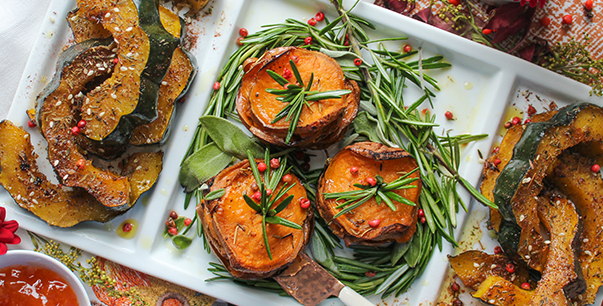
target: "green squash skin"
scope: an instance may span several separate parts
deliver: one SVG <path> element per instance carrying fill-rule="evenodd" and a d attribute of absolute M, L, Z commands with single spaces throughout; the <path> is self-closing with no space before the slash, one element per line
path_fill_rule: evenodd
<path fill-rule="evenodd" d="M 494 190 L 494 199 L 499 208 L 502 219 L 500 227 L 498 239 L 501 245 L 506 251 L 515 256 L 519 247 L 519 239 L 522 231 L 513 212 L 512 204 L 512 200 L 522 180 L 528 172 L 530 168 L 530 160 L 533 160 L 536 152 L 539 144 L 548 129 L 558 126 L 569 125 L 580 111 L 585 108 L 593 104 L 587 103 L 575 103 L 562 109 L 548 121 L 533 123 L 528 124 L 519 141 L 515 146 L 512 158 L 507 165 L 501 172 L 496 182 Z"/>
<path fill-rule="evenodd" d="M 169 138 L 171 131 L 171 127 L 174 123 L 178 106 L 178 101 L 182 99 L 186 94 L 190 88 L 193 81 L 197 74 L 198 70 L 198 64 L 195 57 L 191 53 L 187 51 L 183 48 L 181 49 L 185 54 L 188 58 L 193 68 L 193 69 L 187 81 L 187 83 L 180 94 L 175 100 L 174 107 L 169 121 L 164 132 L 160 141 L 155 143 L 136 145 L 141 147 L 146 146 L 158 145 L 162 145 L 166 143 Z M 184 19 L 179 17 L 181 31 L 180 32 L 180 43 L 182 44 L 186 35 L 187 27 Z"/>
<path fill-rule="evenodd" d="M 125 146 L 128 142 L 136 126 L 149 123 L 157 118 L 157 105 L 158 95 L 161 83 L 168 70 L 174 50 L 180 45 L 180 39 L 173 36 L 165 30 L 160 20 L 158 0 L 141 0 L 136 3 L 139 13 L 139 25 L 149 37 L 150 49 L 147 63 L 141 75 L 140 82 L 139 97 L 137 105 L 133 112 L 127 115 L 121 117 L 119 122 L 114 130 L 106 137 L 102 140 L 98 141 L 100 145 L 117 146 Z"/>
<path fill-rule="evenodd" d="M 63 69 L 67 66 L 71 64 L 74 59 L 83 52 L 93 47 L 100 46 L 107 46 L 112 43 L 112 39 L 102 39 L 100 40 L 90 40 L 82 42 L 72 46 L 60 54 L 55 70 L 55 74 L 51 80 L 43 89 L 36 99 L 36 109 L 37 125 L 41 133 L 41 109 L 46 98 L 58 88 L 61 82 Z"/>
<path fill-rule="evenodd" d="M 185 50 L 181 49 L 187 56 L 193 68 L 193 70 L 183 90 L 176 99 L 176 102 L 184 97 L 188 91 L 195 77 L 198 70 L 198 66 L 195 57 Z M 109 146 L 103 145 L 106 152 L 101 154 L 96 151 L 88 151 L 93 154 L 104 159 L 110 160 L 114 159 L 123 153 L 125 146 L 113 146 L 109 147 L 114 150 L 108 154 L 106 153 Z M 139 146 L 164 145 L 168 138 L 169 138 L 170 128 L 175 119 L 176 109 L 179 103 L 175 103 L 173 111 L 168 124 L 159 142 L 148 144 L 140 144 Z M 187 28 L 184 19 L 179 17 L 180 29 L 180 44 L 183 44 Z M 70 27 L 74 30 L 80 30 L 72 27 L 80 25 L 78 24 L 75 25 L 69 22 Z M 71 12 L 74 13 L 80 8 L 76 8 Z M 96 145 L 100 145 L 100 142 L 95 142 Z M 136 128 L 128 126 L 124 128 Z"/>
<path fill-rule="evenodd" d="M 175 100 L 174 107 L 168 124 L 161 139 L 158 144 L 161 145 L 165 144 L 170 134 L 172 126 L 175 120 L 177 108 L 178 108 L 178 101 L 182 99 L 186 94 L 190 88 L 193 81 L 196 76 L 198 69 L 198 65 L 194 56 L 192 56 L 187 50 L 182 50 L 187 56 L 193 68 L 185 87 L 179 95 Z"/>

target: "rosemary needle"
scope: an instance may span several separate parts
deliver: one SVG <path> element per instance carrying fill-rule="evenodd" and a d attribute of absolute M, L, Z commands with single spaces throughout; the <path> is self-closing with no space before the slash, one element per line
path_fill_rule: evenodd
<path fill-rule="evenodd" d="M 297 84 L 290 84 L 288 80 L 268 68 L 267 72 L 279 85 L 287 87 L 284 89 L 266 89 L 267 93 L 278 95 L 276 99 L 284 103 L 288 103 L 275 117 L 270 124 L 273 124 L 283 119 L 290 122 L 285 142 L 289 142 L 294 133 L 299 121 L 301 114 L 304 105 L 310 107 L 307 101 L 317 101 L 327 99 L 331 99 L 340 98 L 344 95 L 351 93 L 351 90 L 315 91 L 310 91 L 314 78 L 314 73 L 312 73 L 307 86 L 304 83 L 297 67 L 293 60 L 289 60 L 290 65 L 297 82 Z"/>

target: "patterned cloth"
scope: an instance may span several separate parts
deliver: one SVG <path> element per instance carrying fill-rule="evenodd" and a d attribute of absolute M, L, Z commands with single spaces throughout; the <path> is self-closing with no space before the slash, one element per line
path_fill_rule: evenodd
<path fill-rule="evenodd" d="M 589 50 L 594 59 L 599 59 L 603 58 L 603 31 L 601 30 L 603 26 L 603 2 L 596 1 L 592 11 L 593 17 L 587 17 L 583 4 L 584 0 L 548 0 L 546 6 L 536 11 L 535 18 L 536 24 L 533 25 L 530 36 L 535 36 L 543 38 L 553 44 L 560 42 L 566 42 L 572 37 L 579 41 L 586 32 L 590 37 L 590 43 Z M 570 25 L 564 25 L 561 23 L 563 15 L 571 14 L 574 22 Z M 547 27 L 543 27 L 539 22 L 543 17 L 547 17 L 551 19 L 551 24 Z"/>
<path fill-rule="evenodd" d="M 543 38 L 548 41 L 550 45 L 567 42 L 571 38 L 581 41 L 585 33 L 590 36 L 590 43 L 589 50 L 594 60 L 603 58 L 603 31 L 600 30 L 603 26 L 603 2 L 594 2 L 593 10 L 591 11 L 592 17 L 587 17 L 587 13 L 584 7 L 585 0 L 548 0 L 543 8 L 538 7 L 533 18 L 533 23 L 527 40 L 523 45 L 528 44 L 535 37 Z M 437 1 L 431 6 L 431 0 L 416 0 L 416 6 L 413 10 L 404 12 L 405 14 L 411 16 L 426 8 L 432 7 L 434 12 L 438 12 L 444 5 L 441 1 Z M 562 24 L 562 17 L 569 14 L 573 16 L 573 22 L 570 26 Z M 488 12 L 494 7 L 484 4 L 477 5 L 483 12 Z M 545 27 L 540 24 L 540 20 L 545 17 L 550 18 L 551 22 L 549 26 Z M 375 3 L 383 2 L 387 0 L 380 0 Z M 477 0 L 470 0 L 474 2 Z"/>

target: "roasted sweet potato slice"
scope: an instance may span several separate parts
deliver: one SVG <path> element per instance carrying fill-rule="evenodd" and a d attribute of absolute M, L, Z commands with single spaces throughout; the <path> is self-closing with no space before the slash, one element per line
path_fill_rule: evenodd
<path fill-rule="evenodd" d="M 263 239 L 262 222 L 262 217 L 245 202 L 243 195 L 256 193 L 253 189 L 255 180 L 248 160 L 244 160 L 224 170 L 211 180 L 211 191 L 224 189 L 225 193 L 221 198 L 209 201 L 204 201 L 196 208 L 202 220 L 206 236 L 214 252 L 232 275 L 238 278 L 263 278 L 272 276 L 280 272 L 293 262 L 299 252 L 303 250 L 308 242 L 313 225 L 313 218 L 312 209 L 300 207 L 301 201 L 307 198 L 306 191 L 297 178 L 293 174 L 291 184 L 296 183 L 286 194 L 282 199 L 294 195 L 292 202 L 278 215 L 301 226 L 301 230 L 294 229 L 280 225 L 267 224 L 268 243 L 271 249 L 272 261 L 268 256 Z M 280 200 L 273 205 L 279 205 Z"/>
<path fill-rule="evenodd" d="M 369 178 L 374 178 L 378 175 L 382 177 L 384 182 L 389 183 L 417 168 L 417 163 L 411 155 L 402 149 L 391 148 L 379 143 L 367 142 L 361 142 L 346 147 L 333 158 L 319 180 L 317 200 L 317 207 L 322 217 L 329 223 L 335 234 L 344 239 L 347 245 L 354 243 L 379 245 L 389 241 L 407 242 L 416 231 L 417 213 L 417 207 L 393 201 L 397 211 L 393 211 L 383 203 L 378 205 L 374 197 L 353 210 L 334 219 L 338 212 L 343 209 L 337 207 L 344 200 L 326 199 L 324 194 L 357 190 L 354 184 L 364 182 Z M 417 204 L 421 189 L 421 183 L 420 179 L 410 183 L 417 188 L 396 190 L 393 192 Z M 369 226 L 369 221 L 380 219 L 379 225 L 375 227 Z M 420 174 L 417 170 L 408 177 L 419 178 Z M 357 167 L 358 171 L 354 174 L 349 170 L 353 167 Z"/>
<path fill-rule="evenodd" d="M 358 111 L 360 91 L 356 83 L 345 78 L 341 68 L 335 60 L 322 53 L 294 47 L 282 47 L 267 51 L 261 58 L 248 60 L 245 64 L 245 72 L 237 98 L 237 111 L 242 121 L 254 135 L 264 141 L 275 145 L 317 148 L 325 148 L 339 140 L 355 117 Z M 348 89 L 353 92 L 338 99 L 328 99 L 315 102 L 311 102 L 311 107 L 303 107 L 295 133 L 289 144 L 285 142 L 289 122 L 283 119 L 275 123 L 271 123 L 279 111 L 287 105 L 277 100 L 275 95 L 267 93 L 266 89 L 283 88 L 267 74 L 267 70 L 272 70 L 280 74 L 284 73 L 285 69 L 291 70 L 289 62 L 290 58 L 294 60 L 304 82 L 308 82 L 312 73 L 314 73 L 314 80 L 311 90 L 327 91 L 332 90 Z M 291 81 L 295 83 L 295 76 L 290 76 Z"/>

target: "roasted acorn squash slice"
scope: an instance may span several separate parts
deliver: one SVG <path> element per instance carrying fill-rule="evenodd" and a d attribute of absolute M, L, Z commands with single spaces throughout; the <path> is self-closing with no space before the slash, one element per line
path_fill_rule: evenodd
<path fill-rule="evenodd" d="M 359 190 L 354 184 L 364 182 L 370 177 L 375 178 L 377 174 L 387 183 L 392 182 L 407 173 L 411 172 L 417 168 L 417 163 L 411 155 L 402 149 L 391 148 L 379 143 L 367 142 L 361 142 L 349 146 L 340 151 L 329 163 L 319 181 L 317 200 L 317 208 L 321 215 L 330 226 L 334 233 L 345 241 L 346 245 L 354 243 L 376 245 L 395 240 L 399 242 L 407 242 L 415 232 L 417 219 L 417 206 L 411 206 L 393 200 L 396 211 L 392 211 L 386 204 L 377 204 L 374 197 L 348 213 L 342 215 L 335 219 L 334 218 L 342 209 L 337 207 L 344 200 L 326 199 L 323 194 Z M 416 204 L 421 191 L 421 183 L 420 179 L 412 183 L 416 188 L 393 190 L 398 195 Z M 379 219 L 380 223 L 375 227 L 369 226 L 369 221 Z M 419 171 L 415 171 L 408 177 L 413 178 L 419 178 Z M 353 174 L 350 170 L 354 166 L 358 168 L 358 172 Z"/>
<path fill-rule="evenodd" d="M 86 84 L 93 81 L 95 77 L 103 75 L 104 71 L 98 69 L 97 64 L 101 65 L 112 58 L 113 54 L 109 48 L 97 41 L 87 41 L 71 47 L 62 53 L 58 60 L 56 72 L 52 80 L 44 89 L 37 99 L 38 126 L 48 143 L 48 158 L 58 176 L 59 181 L 66 186 L 83 188 L 105 206 L 121 210 L 129 207 L 130 188 L 127 178 L 93 166 L 78 149 L 76 137 L 72 131 L 72 127 L 76 126 L 78 121 L 75 115 L 74 99 L 86 88 Z"/>
<path fill-rule="evenodd" d="M 547 121 L 532 123 L 527 125 L 520 139 L 514 147 L 513 157 L 502 170 L 496 181 L 493 193 L 495 202 L 498 206 L 502 219 L 499 232 L 499 241 L 503 247 L 509 254 L 527 262 L 529 266 L 539 271 L 544 269 L 541 261 L 535 259 L 535 252 L 543 252 L 544 240 L 540 232 L 540 223 L 536 215 L 537 204 L 535 199 L 543 187 L 542 182 L 547 169 L 564 150 L 582 142 L 594 141 L 603 139 L 603 111 L 600 107 L 586 103 L 576 103 L 561 109 Z"/>
<path fill-rule="evenodd" d="M 543 195 L 538 197 L 538 215 L 549 232 L 550 238 L 550 246 L 545 268 L 535 290 L 530 305 L 565 305 L 571 299 L 585 292 L 586 285 L 579 265 L 578 258 L 580 243 L 580 236 L 583 229 L 583 225 L 574 204 L 564 196 L 555 191 L 546 190 Z"/>
<path fill-rule="evenodd" d="M 498 306 L 530 305 L 528 304 L 533 295 L 533 291 L 525 290 L 522 289 L 510 281 L 502 277 L 493 275 L 486 278 L 479 286 L 477 290 L 473 295 L 473 297 L 480 299 L 488 304 Z"/>
<path fill-rule="evenodd" d="M 478 290 L 482 283 L 490 276 L 495 276 L 503 278 L 518 286 L 526 282 L 532 286 L 534 285 L 530 278 L 529 271 L 524 265 L 519 265 L 504 255 L 492 255 L 479 251 L 467 251 L 455 256 L 448 256 L 450 264 L 457 276 L 461 279 L 465 286 Z M 513 265 L 515 269 L 512 273 L 506 269 L 509 264 Z"/>
<path fill-rule="evenodd" d="M 244 194 L 254 194 L 253 187 L 255 180 L 248 160 L 244 160 L 224 170 L 211 180 L 211 191 L 224 189 L 225 193 L 221 198 L 209 201 L 202 201 L 197 208 L 198 213 L 202 221 L 206 236 L 214 252 L 232 275 L 238 278 L 263 278 L 275 275 L 289 266 L 308 243 L 313 225 L 313 214 L 311 208 L 302 208 L 300 204 L 302 200 L 307 198 L 306 192 L 298 178 L 291 174 L 292 178 L 291 184 L 296 183 L 283 197 L 294 196 L 291 203 L 278 215 L 301 226 L 301 230 L 294 229 L 276 224 L 266 224 L 267 234 L 272 256 L 271 261 L 266 251 L 263 236 L 261 215 L 247 205 L 243 197 Z M 273 205 L 278 205 L 282 201 L 278 201 Z"/>
<path fill-rule="evenodd" d="M 197 72 L 197 65 L 194 57 L 180 47 L 174 51 L 168 71 L 161 84 L 157 106 L 158 117 L 150 123 L 136 127 L 130 140 L 132 145 L 160 144 L 166 141 L 169 135 L 169 131 L 172 124 L 176 109 L 176 102 L 186 94 Z M 182 38 L 185 29 L 184 24 L 178 16 L 164 7 L 160 6 L 160 14 L 162 23 L 168 32 L 176 37 Z"/>
<path fill-rule="evenodd" d="M 492 201 L 494 201 L 494 197 L 493 192 L 500 170 L 504 168 L 512 158 L 513 150 L 515 146 L 520 139 L 526 124 L 520 124 L 511 127 L 507 130 L 500 145 L 497 153 L 493 153 L 490 157 L 484 164 L 484 169 L 482 173 L 482 182 L 480 188 L 482 194 Z M 501 217 L 497 209 L 490 209 L 490 223 L 493 229 L 498 232 L 500 227 Z M 540 122 L 548 120 L 555 114 L 558 112 L 554 111 L 551 111 L 549 112 L 537 114 L 531 117 L 531 122 Z"/>
<path fill-rule="evenodd" d="M 150 123 L 137 126 L 133 131 L 130 143 L 134 145 L 142 145 L 162 143 L 167 140 L 176 109 L 176 102 L 186 94 L 196 74 L 197 68 L 195 58 L 179 46 L 174 51 L 168 71 L 162 81 L 157 102 L 157 118 Z M 68 18 L 76 43 L 91 39 L 96 39 L 109 36 L 112 34 L 104 29 L 101 23 L 86 19 L 81 10 L 77 9 L 69 13 Z M 176 14 L 160 5 L 159 10 L 161 22 L 164 28 L 173 36 L 182 39 L 185 32 L 185 24 Z M 116 154 L 106 154 L 106 152 L 99 152 L 92 147 L 87 148 L 102 157 L 114 158 Z M 107 151 L 107 146 L 103 149 Z"/>
<path fill-rule="evenodd" d="M 156 144 L 160 144 L 166 141 L 169 135 L 169 131 L 175 116 L 176 106 L 176 102 L 185 95 L 196 74 L 196 65 L 193 57 L 188 55 L 184 50 L 177 48 L 174 52 L 168 73 L 165 77 L 160 89 L 157 105 L 158 117 L 150 123 L 138 126 L 133 132 L 130 143 L 134 145 Z"/>
<path fill-rule="evenodd" d="M 586 293 L 576 300 L 581 305 L 594 303 L 598 289 L 603 283 L 603 233 L 603 181 L 599 173 L 593 173 L 590 168 L 594 163 L 594 159 L 570 153 L 565 151 L 549 170 L 546 181 L 552 184 L 574 203 L 582 217 L 584 228 L 581 239 L 580 251 L 578 257 L 587 286 Z"/>
<path fill-rule="evenodd" d="M 74 37 L 75 42 L 78 43 L 88 40 L 93 39 L 105 39 L 111 37 L 111 33 L 102 26 L 97 20 L 91 19 L 87 19 L 84 14 L 84 11 L 77 8 L 68 13 L 67 20 L 71 30 Z"/>
<path fill-rule="evenodd" d="M 250 59 L 243 64 L 245 71 L 237 97 L 236 103 L 239 116 L 244 125 L 257 137 L 263 141 L 279 146 L 291 146 L 309 148 L 325 148 L 341 139 L 358 112 L 360 93 L 359 88 L 355 81 L 346 79 L 338 63 L 332 58 L 322 53 L 294 47 L 282 47 L 267 51 L 260 59 Z M 347 89 L 353 91 L 339 99 L 328 99 L 311 103 L 311 107 L 304 106 L 301 112 L 300 118 L 292 138 L 288 144 L 285 140 L 290 123 L 284 119 L 272 124 L 275 116 L 287 105 L 276 99 L 275 95 L 267 93 L 266 89 L 283 88 L 270 77 L 267 70 L 272 70 L 281 75 L 285 69 L 291 69 L 289 62 L 292 58 L 296 60 L 296 65 L 305 84 L 309 81 L 311 74 L 314 73 L 314 80 L 311 90 L 318 90 L 323 91 Z"/>
<path fill-rule="evenodd" d="M 110 145 L 123 145 L 129 141 L 132 131 L 137 125 L 149 123 L 157 117 L 157 101 L 161 82 L 166 73 L 174 51 L 180 41 L 164 29 L 160 20 L 157 0 L 141 0 L 135 4 L 132 0 L 121 1 L 80 0 L 77 5 L 87 19 L 98 18 L 105 29 L 109 31 L 117 45 L 118 60 L 112 76 L 100 85 L 99 89 L 88 94 L 81 108 L 81 116 L 87 123 L 83 131 L 88 138 Z"/>
<path fill-rule="evenodd" d="M 84 190 L 79 188 L 68 189 L 52 184 L 38 169 L 36 161 L 37 157 L 30 142 L 29 134 L 24 130 L 13 125 L 10 121 L 5 120 L 0 123 L 0 184 L 4 187 L 19 206 L 31 212 L 52 226 L 63 227 L 70 227 L 85 221 L 107 222 L 123 212 L 117 211 L 104 206 Z M 155 183 L 162 166 L 161 160 L 163 153 L 136 153 L 129 158 L 127 176 L 133 188 L 131 203 L 135 203 L 138 197 Z"/>
<path fill-rule="evenodd" d="M 538 198 L 538 214 L 543 223 L 549 231 L 550 237 L 550 251 L 547 257 L 545 268 L 534 290 L 524 290 L 517 286 L 517 281 L 513 282 L 514 276 L 510 280 L 509 273 L 490 271 L 490 273 L 479 273 L 476 277 L 468 266 L 471 262 L 474 253 L 463 253 L 458 259 L 462 262 L 451 263 L 462 280 L 467 279 L 467 285 L 478 290 L 472 295 L 491 305 L 503 306 L 526 305 L 534 306 L 551 305 L 572 305 L 571 299 L 580 296 L 585 290 L 586 285 L 577 259 L 582 228 L 582 223 L 574 205 L 562 195 L 554 191 L 546 190 Z M 525 269 L 516 270 L 514 273 L 526 273 Z"/>

